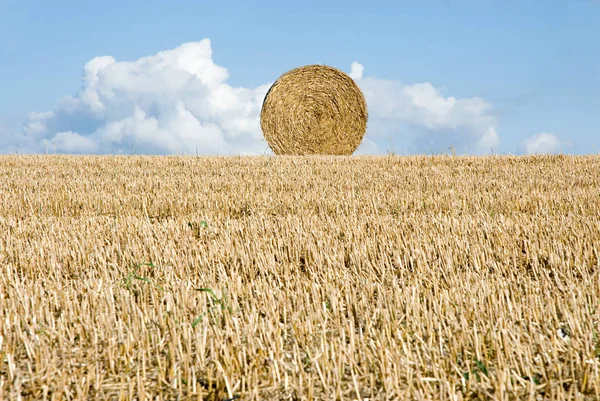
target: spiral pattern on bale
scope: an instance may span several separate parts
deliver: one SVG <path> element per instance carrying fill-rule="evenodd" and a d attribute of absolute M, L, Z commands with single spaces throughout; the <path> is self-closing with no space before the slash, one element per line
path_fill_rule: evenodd
<path fill-rule="evenodd" d="M 266 94 L 261 111 L 261 126 L 264 136 L 270 147 L 276 155 L 350 155 L 358 148 L 365 134 L 368 116 L 367 106 L 363 93 L 352 78 L 338 69 L 323 65 L 309 65 L 290 70 L 277 79 Z"/>

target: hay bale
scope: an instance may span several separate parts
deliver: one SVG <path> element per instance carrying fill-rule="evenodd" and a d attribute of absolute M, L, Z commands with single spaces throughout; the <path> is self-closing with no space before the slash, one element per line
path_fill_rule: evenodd
<path fill-rule="evenodd" d="M 366 102 L 362 92 L 351 77 L 336 68 L 322 65 L 309 65 L 293 69 L 285 73 L 272 85 L 264 99 L 261 112 L 261 126 L 264 136 L 273 152 L 278 155 L 309 155 L 313 154 L 332 155 L 351 155 L 358 147 L 365 133 L 368 116 Z"/>

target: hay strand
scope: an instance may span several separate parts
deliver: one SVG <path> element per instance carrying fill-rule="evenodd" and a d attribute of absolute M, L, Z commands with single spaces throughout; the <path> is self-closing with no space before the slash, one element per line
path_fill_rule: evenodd
<path fill-rule="evenodd" d="M 313 154 L 332 155 L 351 155 L 359 146 L 365 133 L 368 116 L 366 101 L 360 89 L 351 77 L 336 68 L 323 65 L 309 65 L 290 70 L 277 79 L 265 96 L 261 112 L 261 126 L 264 136 L 273 152 L 278 155 L 309 155 Z"/>

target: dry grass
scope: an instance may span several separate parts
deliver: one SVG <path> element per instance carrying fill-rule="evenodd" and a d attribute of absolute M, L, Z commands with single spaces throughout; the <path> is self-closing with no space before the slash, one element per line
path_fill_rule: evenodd
<path fill-rule="evenodd" d="M 368 116 L 367 106 L 363 93 L 352 78 L 339 69 L 323 65 L 309 65 L 290 70 L 279 77 L 269 90 L 263 102 L 261 113 L 261 126 L 264 136 L 273 152 L 278 155 L 351 155 L 359 146 L 365 133 Z"/>
<path fill-rule="evenodd" d="M 600 157 L 316 157 L 254 158 L 9 156 L 0 158 L 0 398 L 22 399 L 230 399 L 357 399 L 440 399 L 600 399 L 600 176 Z"/>

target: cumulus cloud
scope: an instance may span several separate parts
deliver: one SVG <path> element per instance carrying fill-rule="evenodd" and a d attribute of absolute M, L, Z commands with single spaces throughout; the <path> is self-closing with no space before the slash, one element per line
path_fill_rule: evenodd
<path fill-rule="evenodd" d="M 358 156 L 371 155 L 375 155 L 383 153 L 383 151 L 379 145 L 367 136 L 361 142 L 359 146 L 354 153 L 354 155 Z"/>
<path fill-rule="evenodd" d="M 97 145 L 92 139 L 70 131 L 66 132 L 60 132 L 55 135 L 49 144 L 50 140 L 45 142 L 47 146 L 51 145 L 67 153 L 94 153 Z"/>
<path fill-rule="evenodd" d="M 213 62 L 210 40 L 206 39 L 199 42 L 184 44 L 176 48 L 130 62 L 117 60 L 108 56 L 94 58 L 85 65 L 82 78 L 83 84 L 80 93 L 59 100 L 53 112 L 32 113 L 22 129 L 31 147 L 44 148 L 61 153 L 125 153 L 180 154 L 229 154 L 242 152 L 263 153 L 266 146 L 261 134 L 259 117 L 262 101 L 271 83 L 254 88 L 236 88 L 226 83 L 228 71 Z"/>
<path fill-rule="evenodd" d="M 260 129 L 260 111 L 263 100 L 272 82 L 254 88 L 234 87 L 227 83 L 228 69 L 213 63 L 210 39 L 204 39 L 132 61 L 118 61 L 109 56 L 96 57 L 84 65 L 81 90 L 77 94 L 59 99 L 52 111 L 31 114 L 24 124 L 20 146 L 34 152 L 83 153 L 219 154 L 258 154 L 271 153 Z M 371 154 L 384 153 L 389 142 L 403 144 L 414 152 L 445 150 L 450 144 L 474 153 L 485 152 L 500 145 L 490 104 L 479 98 L 459 99 L 445 96 L 429 82 L 407 85 L 399 82 L 364 76 L 364 66 L 357 62 L 352 62 L 349 73 L 365 93 L 369 110 L 369 121 L 366 137 L 356 154 Z"/>
<path fill-rule="evenodd" d="M 524 150 L 526 154 L 547 154 L 554 153 L 558 152 L 562 145 L 560 139 L 556 135 L 549 133 L 540 133 L 527 138 L 524 144 Z"/>
<path fill-rule="evenodd" d="M 359 63 L 355 61 L 351 65 L 350 77 L 355 80 L 361 79 L 363 75 L 364 69 L 364 67 Z"/>
<path fill-rule="evenodd" d="M 47 120 L 53 117 L 54 113 L 52 112 L 45 112 L 37 113 L 33 112 L 29 114 L 29 118 L 27 122 L 24 127 L 24 133 L 32 137 L 38 137 L 42 136 L 47 133 L 48 130 L 46 124 Z"/>
<path fill-rule="evenodd" d="M 496 119 L 492 112 L 491 104 L 478 97 L 459 99 L 452 96 L 446 97 L 429 82 L 407 85 L 397 81 L 368 77 L 362 78 L 362 65 L 354 63 L 351 70 L 357 72 L 355 80 L 364 92 L 368 104 L 370 121 L 369 128 L 369 135 L 387 140 L 395 139 L 417 152 L 432 150 L 441 152 L 451 146 L 469 153 L 488 153 L 500 145 L 500 139 L 495 127 Z"/>

